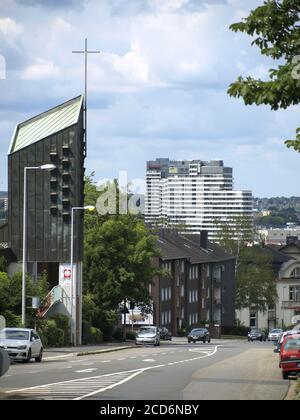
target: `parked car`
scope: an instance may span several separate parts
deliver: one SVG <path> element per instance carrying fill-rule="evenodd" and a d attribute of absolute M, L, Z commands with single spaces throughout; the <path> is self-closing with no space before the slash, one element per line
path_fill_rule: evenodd
<path fill-rule="evenodd" d="M 268 341 L 278 342 L 283 332 L 283 330 L 281 329 L 275 329 L 271 330 L 268 336 Z"/>
<path fill-rule="evenodd" d="M 167 328 L 163 327 L 161 327 L 158 329 L 160 334 L 160 339 L 163 340 L 172 341 L 172 335 Z"/>
<path fill-rule="evenodd" d="M 36 331 L 31 329 L 11 328 L 7 328 L 0 331 L 0 348 L 6 350 L 11 359 L 18 361 L 30 362 L 31 359 L 35 359 L 36 362 L 42 362 L 43 352 L 43 346 L 40 338 Z"/>
<path fill-rule="evenodd" d="M 136 345 L 150 344 L 156 346 L 160 346 L 160 335 L 158 327 L 152 326 L 144 326 L 146 327 L 141 327 L 138 331 L 136 335 Z"/>
<path fill-rule="evenodd" d="M 206 342 L 210 343 L 211 341 L 211 337 L 209 331 L 205 328 L 196 328 L 191 331 L 188 336 L 188 343 L 192 343 L 190 342 L 196 343 L 197 341 L 201 341 L 205 344 Z"/>
<path fill-rule="evenodd" d="M 248 342 L 259 341 L 261 341 L 262 342 L 267 340 L 266 334 L 260 329 L 252 329 L 248 334 Z"/>
<path fill-rule="evenodd" d="M 296 374 L 296 375 L 300 373 L 300 334 L 295 335 L 288 335 L 285 339 L 281 346 L 280 350 L 280 365 L 279 365 L 282 370 L 282 376 L 284 380 L 287 380 L 291 374 Z M 274 353 L 279 353 L 276 349 Z"/>

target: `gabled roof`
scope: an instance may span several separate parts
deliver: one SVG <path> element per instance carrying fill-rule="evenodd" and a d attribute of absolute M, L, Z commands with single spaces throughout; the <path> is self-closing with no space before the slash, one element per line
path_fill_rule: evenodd
<path fill-rule="evenodd" d="M 236 259 L 233 255 L 227 253 L 224 249 L 217 245 L 210 242 L 208 242 L 208 248 L 206 249 L 200 247 L 200 235 L 180 235 L 168 230 L 160 231 L 158 242 L 158 246 L 161 252 L 161 259 L 164 260 L 187 259 L 193 264 L 207 263 L 212 262 L 221 262 Z"/>
<path fill-rule="evenodd" d="M 265 249 L 267 249 L 271 252 L 273 261 L 275 263 L 282 264 L 291 260 L 296 259 L 293 257 L 288 255 L 281 251 L 281 249 L 275 249 L 277 248 L 271 245 L 266 245 Z"/>
<path fill-rule="evenodd" d="M 9 152 L 11 154 L 35 143 L 77 123 L 78 121 L 83 102 L 83 96 L 79 96 L 75 98 L 49 110 L 24 122 L 17 125 L 12 140 Z"/>
<path fill-rule="evenodd" d="M 300 249 L 300 241 L 298 240 L 293 242 L 292 242 L 281 247 L 280 250 L 281 252 L 285 252 L 283 251 L 285 250 L 293 246 L 294 246 L 299 249 Z"/>

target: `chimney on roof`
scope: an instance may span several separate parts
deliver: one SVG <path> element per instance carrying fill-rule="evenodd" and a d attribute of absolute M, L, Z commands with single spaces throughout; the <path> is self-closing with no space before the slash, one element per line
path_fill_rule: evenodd
<path fill-rule="evenodd" d="M 298 241 L 298 237 L 296 236 L 288 236 L 286 240 L 286 244 L 288 245 L 296 243 Z"/>
<path fill-rule="evenodd" d="M 208 247 L 208 231 L 204 230 L 200 232 L 200 247 L 204 249 L 207 249 Z"/>

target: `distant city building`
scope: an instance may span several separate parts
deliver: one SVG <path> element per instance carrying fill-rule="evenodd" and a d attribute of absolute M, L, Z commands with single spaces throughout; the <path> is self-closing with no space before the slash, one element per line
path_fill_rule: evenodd
<path fill-rule="evenodd" d="M 210 240 L 215 238 L 219 229 L 216 222 L 234 224 L 234 219 L 240 216 L 248 219 L 251 224 L 253 220 L 253 200 L 251 191 L 237 191 L 233 189 L 233 170 L 229 167 L 225 167 L 222 160 L 216 160 L 208 162 L 199 160 L 189 161 L 174 161 L 167 159 L 159 159 L 147 162 L 145 209 L 145 221 L 150 224 L 162 224 L 166 223 L 170 226 L 181 226 L 181 231 L 193 234 L 198 234 L 203 230 L 208 231 Z"/>
<path fill-rule="evenodd" d="M 218 245 L 207 240 L 207 232 L 201 232 L 201 235 L 180 235 L 174 231 L 164 229 L 159 232 L 159 236 L 157 244 L 161 255 L 156 259 L 155 266 L 160 267 L 165 273 L 154 278 L 151 288 L 151 293 L 154 305 L 154 323 L 159 326 L 166 327 L 176 336 L 183 327 L 189 329 L 196 327 L 203 326 L 207 324 L 211 327 L 218 326 L 233 326 L 235 322 L 235 257 L 228 253 Z"/>
<path fill-rule="evenodd" d="M 291 227 L 283 228 L 259 229 L 258 232 L 258 236 L 257 240 L 262 239 L 263 239 L 266 244 L 282 245 L 286 244 L 288 238 L 291 237 L 298 239 L 300 239 L 300 226 L 295 226 Z"/>

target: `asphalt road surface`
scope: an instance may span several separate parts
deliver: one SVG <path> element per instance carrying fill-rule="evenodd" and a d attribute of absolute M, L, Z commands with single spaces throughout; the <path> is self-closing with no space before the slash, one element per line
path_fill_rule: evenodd
<path fill-rule="evenodd" d="M 1 398 L 8 399 L 111 400 L 259 400 L 283 400 L 288 392 L 289 382 L 281 380 L 281 373 L 278 367 L 278 355 L 273 354 L 273 345 L 268 343 L 248 343 L 244 341 L 226 341 L 216 340 L 209 344 L 189 344 L 184 341 L 172 344 L 163 343 L 159 348 L 146 346 L 126 349 L 118 352 L 80 357 L 71 354 L 61 358 L 51 357 L 40 364 L 33 362 L 28 364 L 18 363 L 12 365 L 8 373 L 0 379 Z"/>

